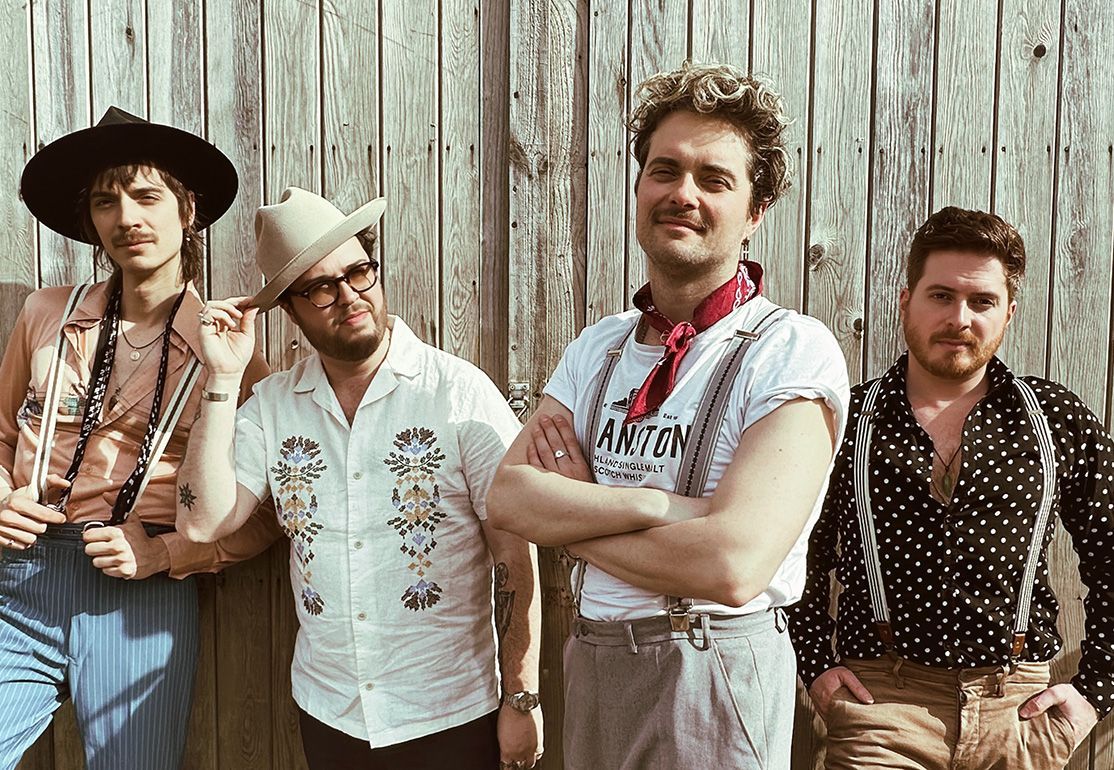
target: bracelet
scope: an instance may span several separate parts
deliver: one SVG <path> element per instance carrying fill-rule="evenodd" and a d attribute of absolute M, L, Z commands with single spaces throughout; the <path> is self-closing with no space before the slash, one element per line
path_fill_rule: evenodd
<path fill-rule="evenodd" d="M 201 395 L 202 400 L 216 402 L 224 402 L 229 400 L 229 393 L 225 392 L 216 392 L 208 391 L 202 388 Z"/>

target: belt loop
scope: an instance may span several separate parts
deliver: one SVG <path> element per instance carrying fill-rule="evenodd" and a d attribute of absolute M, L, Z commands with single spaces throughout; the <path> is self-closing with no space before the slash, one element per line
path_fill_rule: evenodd
<path fill-rule="evenodd" d="M 707 651 L 710 647 L 710 625 L 711 625 L 709 613 L 699 613 L 697 617 L 699 621 L 698 625 L 700 626 L 703 645 L 699 648 L 702 651 Z"/>
<path fill-rule="evenodd" d="M 632 623 L 626 622 L 624 626 L 627 634 L 629 647 L 631 654 L 638 654 L 639 650 L 633 633 L 633 627 Z"/>
<path fill-rule="evenodd" d="M 892 670 L 892 673 L 896 682 L 896 686 L 900 689 L 904 689 L 905 685 L 904 680 L 900 673 L 900 670 L 905 660 L 892 651 L 889 652 L 890 656 L 894 663 Z"/>

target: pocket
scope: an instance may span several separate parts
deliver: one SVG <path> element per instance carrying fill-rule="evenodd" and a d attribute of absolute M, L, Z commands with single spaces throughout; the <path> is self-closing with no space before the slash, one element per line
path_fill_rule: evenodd
<path fill-rule="evenodd" d="M 1047 720 L 1054 740 L 1052 741 L 1053 755 L 1058 767 L 1062 767 L 1068 763 L 1077 746 L 1074 730 L 1069 720 L 1060 713 L 1058 709 L 1052 708 L 1046 712 Z"/>

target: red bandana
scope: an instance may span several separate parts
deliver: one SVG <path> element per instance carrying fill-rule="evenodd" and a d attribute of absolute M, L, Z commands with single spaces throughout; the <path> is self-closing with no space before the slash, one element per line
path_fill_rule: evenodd
<path fill-rule="evenodd" d="M 662 357 L 652 369 L 630 404 L 624 424 L 636 422 L 658 409 L 673 389 L 677 371 L 695 336 L 713 325 L 741 305 L 762 292 L 762 267 L 756 262 L 742 261 L 737 275 L 715 290 L 694 309 L 692 322 L 674 323 L 654 306 L 650 285 L 646 284 L 634 294 L 633 304 L 643 312 L 643 319 L 660 333 L 665 349 Z"/>

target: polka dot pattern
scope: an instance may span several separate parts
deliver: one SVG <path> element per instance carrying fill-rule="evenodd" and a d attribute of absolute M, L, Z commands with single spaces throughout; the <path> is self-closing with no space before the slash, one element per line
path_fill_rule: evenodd
<path fill-rule="evenodd" d="M 913 416 L 905 394 L 906 355 L 885 374 L 878 398 L 869 473 L 879 552 L 897 654 L 920 663 L 949 669 L 1008 663 L 1016 598 L 1043 485 L 1038 444 L 1008 369 L 997 357 L 989 364 L 990 389 L 968 416 L 963 433 L 962 465 L 950 505 L 941 504 L 930 495 L 933 444 Z M 1114 442 L 1079 398 L 1060 385 L 1040 378 L 1024 377 L 1037 394 L 1053 432 L 1057 458 L 1057 492 L 1039 563 L 1023 660 L 1047 661 L 1063 646 L 1055 625 L 1060 607 L 1050 586 L 1046 552 L 1058 519 L 1062 521 L 1079 556 L 1081 577 L 1088 590 L 1084 603 L 1087 621 L 1078 673 L 1073 682 L 1103 716 L 1114 707 Z M 869 382 L 853 388 L 848 425 L 831 480 L 822 514 L 810 538 L 806 593 L 789 614 L 799 670 L 806 685 L 838 661 L 831 646 L 834 632 L 839 657 L 876 658 L 885 653 L 874 628 L 856 514 L 851 467 L 856 427 Z M 832 569 L 842 589 L 838 599 L 838 621 L 829 613 Z"/>

